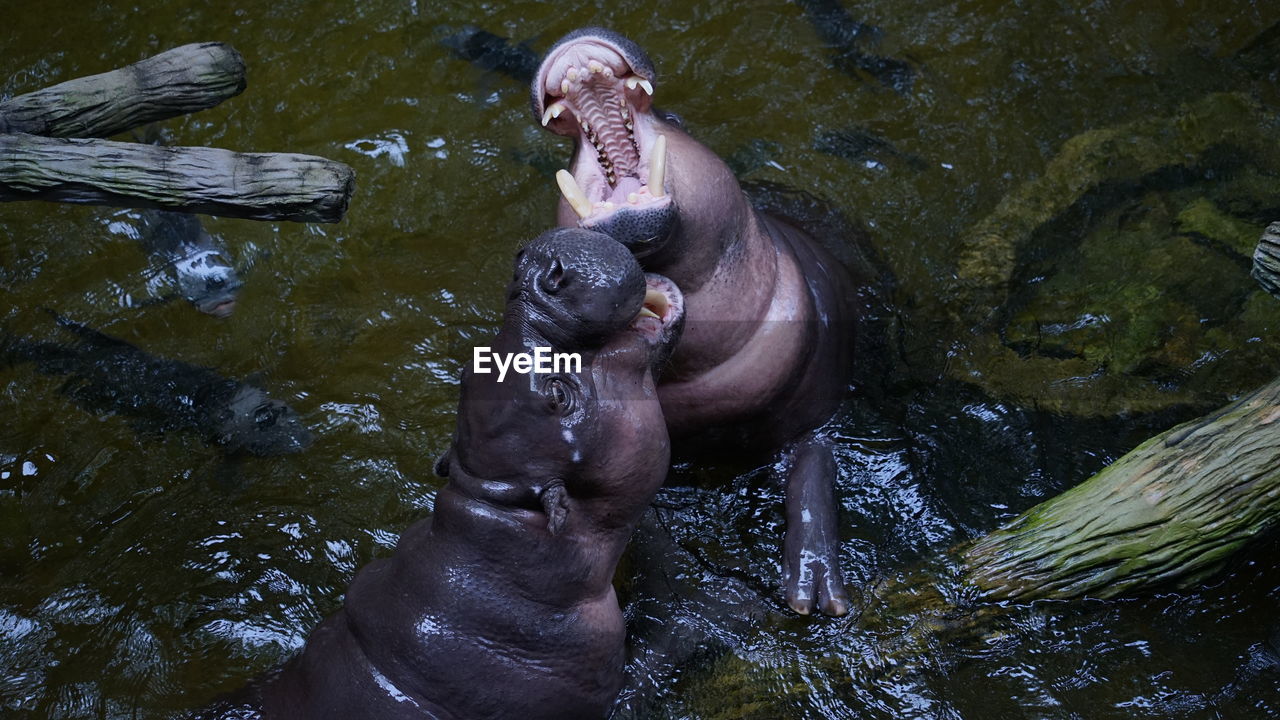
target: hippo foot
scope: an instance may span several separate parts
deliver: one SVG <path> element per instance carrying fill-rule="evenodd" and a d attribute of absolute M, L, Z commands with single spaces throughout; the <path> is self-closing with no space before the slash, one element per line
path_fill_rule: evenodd
<path fill-rule="evenodd" d="M 848 613 L 849 599 L 844 584 L 843 574 L 839 565 L 838 544 L 824 542 L 819 536 L 807 532 L 806 528 L 792 529 L 789 525 L 784 542 L 785 546 L 786 566 L 784 570 L 784 585 L 787 604 L 796 612 L 803 615 L 811 615 L 815 608 L 829 616 L 842 616 Z"/>
<path fill-rule="evenodd" d="M 784 540 L 784 585 L 786 602 L 797 613 L 808 616 L 816 609 L 827 615 L 840 616 L 847 614 L 850 605 L 839 561 L 839 546 L 834 489 L 837 466 L 828 440 L 811 435 L 787 448 L 785 513 L 787 522 Z"/>

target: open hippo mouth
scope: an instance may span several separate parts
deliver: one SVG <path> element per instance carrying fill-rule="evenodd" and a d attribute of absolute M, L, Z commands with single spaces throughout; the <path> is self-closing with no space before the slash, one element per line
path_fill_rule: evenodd
<path fill-rule="evenodd" d="M 533 81 L 533 105 L 543 125 L 555 133 L 576 138 L 578 145 L 571 172 L 560 170 L 556 180 L 566 201 L 580 219 L 579 226 L 607 233 L 639 255 L 657 247 L 671 232 L 676 221 L 675 209 L 666 188 L 666 138 L 660 134 L 652 113 L 653 67 L 646 55 L 630 41 L 607 30 L 589 29 L 571 33 L 549 52 Z"/>
<path fill-rule="evenodd" d="M 236 299 L 221 299 L 202 303 L 196 305 L 199 311 L 220 319 L 224 319 L 231 316 L 235 307 Z"/>
<path fill-rule="evenodd" d="M 684 315 L 683 295 L 675 284 L 664 276 L 653 273 L 645 273 L 646 292 L 641 309 L 629 326 L 652 344 L 667 343 L 678 330 Z"/>

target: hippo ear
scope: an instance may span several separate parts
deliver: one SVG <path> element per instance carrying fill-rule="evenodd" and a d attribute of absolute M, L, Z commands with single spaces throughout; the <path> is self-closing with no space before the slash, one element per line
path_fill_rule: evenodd
<path fill-rule="evenodd" d="M 440 455 L 435 462 L 433 469 L 436 476 L 443 478 L 449 478 L 449 467 L 452 451 L 452 445 L 450 448 Z"/>
<path fill-rule="evenodd" d="M 548 530 L 551 535 L 557 535 L 563 527 L 567 518 L 568 508 L 568 495 L 562 480 L 556 479 L 543 489 L 539 495 L 542 506 L 548 518 Z"/>

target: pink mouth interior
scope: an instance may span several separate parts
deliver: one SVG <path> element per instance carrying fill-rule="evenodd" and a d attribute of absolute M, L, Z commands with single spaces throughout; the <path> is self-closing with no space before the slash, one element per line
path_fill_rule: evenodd
<path fill-rule="evenodd" d="M 218 318 L 223 319 L 229 317 L 233 312 L 236 302 L 235 300 L 224 300 L 205 310 L 206 313 Z"/>
<path fill-rule="evenodd" d="M 656 313 L 659 317 L 639 315 L 632 321 L 631 327 L 645 335 L 652 341 L 660 340 L 666 328 L 683 315 L 683 296 L 675 284 L 663 276 L 652 273 L 646 273 L 646 290 L 659 292 L 665 300 L 664 307 L 659 307 L 646 299 L 645 307 Z"/>
<path fill-rule="evenodd" d="M 544 90 L 538 113 L 558 105 L 561 109 L 558 117 L 549 117 L 545 126 L 559 134 L 579 138 L 580 150 L 572 169 L 574 178 L 592 205 L 592 213 L 582 221 L 588 225 L 624 207 L 638 208 L 671 202 L 667 195 L 655 196 L 648 187 L 651 154 L 657 134 L 652 124 L 652 98 L 639 81 L 652 85 L 648 78 L 637 75 L 625 60 L 622 51 L 604 39 L 587 37 L 556 49 L 540 68 L 537 86 Z"/>

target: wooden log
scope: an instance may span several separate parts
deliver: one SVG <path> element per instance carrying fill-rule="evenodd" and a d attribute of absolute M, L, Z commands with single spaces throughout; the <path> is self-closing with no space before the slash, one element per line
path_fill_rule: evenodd
<path fill-rule="evenodd" d="M 26 133 L 56 137 L 105 137 L 147 124 L 210 108 L 243 91 L 245 87 L 245 64 L 239 53 L 227 44 L 211 42 L 180 46 L 125 67 L 100 74 L 75 79 L 0 102 L 0 133 Z"/>
<path fill-rule="evenodd" d="M 969 579 L 989 599 L 1072 598 L 1087 595 L 1106 599 L 1170 583 L 1191 584 L 1218 569 L 1224 560 L 1251 539 L 1273 527 L 1280 518 L 1280 427 L 1272 427 L 1280 417 L 1280 383 L 1279 379 L 1211 415 L 1174 428 L 1151 439 L 1083 483 L 1035 507 L 972 545 L 963 554 Z"/>
<path fill-rule="evenodd" d="M 337 222 L 344 216 L 354 185 L 354 171 L 347 165 L 319 157 L 288 153 L 239 153 L 221 149 L 198 147 L 167 147 L 93 139 L 56 139 L 24 134 L 0 135 L 0 201 L 35 200 L 157 208 L 261 220 L 285 220 L 311 222 Z"/>

